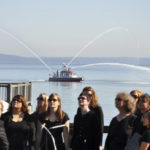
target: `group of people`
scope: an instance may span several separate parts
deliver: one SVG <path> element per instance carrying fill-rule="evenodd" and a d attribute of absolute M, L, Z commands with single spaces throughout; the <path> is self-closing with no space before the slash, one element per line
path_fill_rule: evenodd
<path fill-rule="evenodd" d="M 21 95 L 15 95 L 9 105 L 9 108 L 7 112 L 2 114 L 3 109 L 3 105 L 1 101 L 0 102 L 0 150 L 72 150 L 102 150 L 102 144 L 104 124 L 104 118 L 102 109 L 98 102 L 98 98 L 95 90 L 91 87 L 85 87 L 79 95 L 77 99 L 78 101 L 78 106 L 76 114 L 74 118 L 73 127 L 73 131 L 70 137 L 70 124 L 68 114 L 63 111 L 61 107 L 61 101 L 60 97 L 57 93 L 53 93 L 49 96 L 44 93 L 40 94 L 37 99 L 37 105 L 36 110 L 33 114 L 28 114 L 28 109 L 27 104 L 25 98 Z M 112 119 L 110 123 L 108 132 L 104 147 L 104 150 L 150 150 L 150 95 L 145 94 L 138 90 L 133 90 L 129 94 L 124 92 L 118 93 L 115 99 L 115 105 L 119 112 L 119 114 Z"/>

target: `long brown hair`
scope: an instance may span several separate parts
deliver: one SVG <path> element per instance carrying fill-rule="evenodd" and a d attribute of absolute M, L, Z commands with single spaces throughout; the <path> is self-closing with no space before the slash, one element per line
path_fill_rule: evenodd
<path fill-rule="evenodd" d="M 52 93 L 49 97 L 49 101 L 55 97 L 56 95 L 58 102 L 59 100 L 60 106 L 59 104 L 58 108 L 56 112 L 57 121 L 62 121 L 64 118 L 65 114 L 61 107 L 61 100 L 58 94 L 56 93 Z M 50 113 L 50 107 L 48 107 L 48 113 Z"/>
<path fill-rule="evenodd" d="M 24 96 L 20 95 L 16 95 L 16 97 L 15 95 L 10 103 L 8 110 L 8 112 L 12 112 L 13 108 L 12 107 L 12 102 L 16 99 L 17 99 L 21 100 L 22 104 L 22 109 L 20 110 L 24 113 L 25 112 L 27 112 L 28 107 L 25 99 Z"/>
<path fill-rule="evenodd" d="M 98 97 L 95 91 L 92 87 L 88 86 L 90 87 L 86 87 L 81 91 L 84 93 L 88 94 L 88 91 L 91 91 L 92 93 L 91 98 L 90 107 L 94 108 L 98 106 L 99 105 L 98 102 Z"/>

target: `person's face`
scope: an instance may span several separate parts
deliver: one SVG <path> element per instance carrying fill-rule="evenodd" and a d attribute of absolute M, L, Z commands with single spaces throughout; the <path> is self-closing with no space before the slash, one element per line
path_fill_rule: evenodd
<path fill-rule="evenodd" d="M 148 100 L 145 98 L 143 99 L 141 99 L 139 103 L 140 107 L 140 109 L 144 111 L 148 111 L 150 109 L 150 105 Z"/>
<path fill-rule="evenodd" d="M 135 99 L 136 103 L 137 103 L 139 97 L 138 96 L 138 92 L 136 91 L 135 90 L 133 94 L 130 95 Z"/>
<path fill-rule="evenodd" d="M 124 99 L 121 97 L 116 97 L 115 100 L 115 104 L 116 108 L 120 109 L 123 108 L 124 104 Z"/>
<path fill-rule="evenodd" d="M 52 99 L 49 99 L 49 107 L 52 108 L 56 108 L 57 109 L 60 105 L 60 103 L 56 95 L 54 95 Z"/>
<path fill-rule="evenodd" d="M 143 126 L 146 126 L 148 129 L 150 125 L 149 116 L 148 118 L 148 113 L 147 113 L 143 114 L 143 115 L 141 119 L 142 123 L 143 121 Z"/>
<path fill-rule="evenodd" d="M 22 101 L 19 99 L 14 99 L 12 102 L 12 108 L 21 109 L 22 107 Z"/>
<path fill-rule="evenodd" d="M 38 97 L 37 100 L 38 107 L 43 108 L 44 110 L 45 106 L 45 99 L 41 96 L 42 97 Z"/>
<path fill-rule="evenodd" d="M 80 107 L 87 106 L 89 106 L 90 102 L 87 98 L 86 96 L 82 95 L 83 96 L 79 96 L 78 99 L 78 103 Z"/>

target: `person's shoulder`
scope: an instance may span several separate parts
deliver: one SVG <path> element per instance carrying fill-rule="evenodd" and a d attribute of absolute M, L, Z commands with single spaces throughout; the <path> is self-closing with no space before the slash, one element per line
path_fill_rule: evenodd
<path fill-rule="evenodd" d="M 115 116 L 111 119 L 110 123 L 116 122 L 117 120 L 117 116 Z"/>
<path fill-rule="evenodd" d="M 5 121 L 9 119 L 12 115 L 10 112 L 6 112 L 2 114 L 1 119 Z"/>
<path fill-rule="evenodd" d="M 38 113 L 36 112 L 32 112 L 34 113 L 30 114 L 30 119 L 34 121 L 38 118 Z"/>
<path fill-rule="evenodd" d="M 135 122 L 135 121 L 137 117 L 135 114 L 132 114 L 128 116 L 127 119 L 128 120 L 130 121 L 128 122 Z"/>
<path fill-rule="evenodd" d="M 102 113 L 103 111 L 101 106 L 99 105 L 93 108 L 91 108 L 91 110 L 97 113 Z"/>
<path fill-rule="evenodd" d="M 69 120 L 69 117 L 67 113 L 65 111 L 64 114 L 63 122 L 65 122 Z"/>

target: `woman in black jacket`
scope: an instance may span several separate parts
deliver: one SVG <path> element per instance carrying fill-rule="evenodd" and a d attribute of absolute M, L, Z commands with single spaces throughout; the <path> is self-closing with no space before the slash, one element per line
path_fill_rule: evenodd
<path fill-rule="evenodd" d="M 90 102 L 89 106 L 90 110 L 94 112 L 95 113 L 98 120 L 99 128 L 99 132 L 98 130 L 99 136 L 98 135 L 99 142 L 99 150 L 102 150 L 102 143 L 103 135 L 104 121 L 104 117 L 102 108 L 99 104 L 98 101 L 98 97 L 95 91 L 92 87 L 88 86 L 86 87 L 84 87 L 82 91 L 82 93 L 87 94 L 90 98 Z M 80 113 L 81 112 L 80 108 L 79 107 L 77 113 Z"/>
<path fill-rule="evenodd" d="M 99 135 L 99 122 L 96 115 L 93 111 L 90 110 L 90 105 L 91 99 L 89 95 L 84 93 L 81 93 L 79 97 L 78 96 L 78 101 L 80 109 L 80 113 L 79 111 L 75 116 L 74 121 L 74 127 L 72 141 L 72 149 L 75 150 L 98 150 L 99 148 L 99 140 L 100 142 Z"/>

